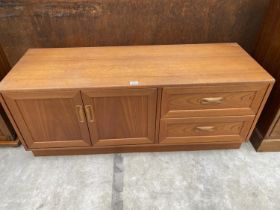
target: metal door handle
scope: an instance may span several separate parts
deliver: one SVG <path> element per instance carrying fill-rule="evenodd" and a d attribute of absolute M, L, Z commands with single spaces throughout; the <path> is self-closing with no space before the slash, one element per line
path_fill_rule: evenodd
<path fill-rule="evenodd" d="M 77 116 L 79 120 L 79 122 L 83 123 L 84 121 L 85 123 L 85 118 L 83 109 L 82 105 L 76 105 L 76 110 Z"/>
<path fill-rule="evenodd" d="M 94 122 L 94 112 L 92 106 L 93 105 L 85 105 L 86 114 L 88 122 Z"/>
<path fill-rule="evenodd" d="M 218 104 L 222 103 L 223 97 L 211 97 L 207 98 L 202 98 L 200 102 L 202 103 L 200 104 Z"/>

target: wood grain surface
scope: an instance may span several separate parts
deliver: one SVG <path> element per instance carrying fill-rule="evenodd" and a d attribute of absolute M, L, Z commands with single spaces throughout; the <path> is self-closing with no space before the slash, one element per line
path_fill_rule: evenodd
<path fill-rule="evenodd" d="M 151 152 L 174 151 L 182 151 L 203 150 L 232 149 L 236 149 L 240 148 L 241 144 L 240 142 L 212 142 L 210 143 L 192 143 L 184 145 L 168 145 L 160 144 L 138 145 L 112 146 L 102 147 L 88 147 L 81 148 L 83 147 L 77 148 L 60 148 L 38 149 L 32 150 L 32 153 L 36 156 L 64 155 L 70 155 L 93 154 L 117 153 L 140 152 Z"/>
<path fill-rule="evenodd" d="M 258 123 L 257 127 L 264 137 L 270 138 L 270 133 L 272 133 L 275 125 L 280 117 L 279 111 L 280 107 L 280 1 L 276 0 L 272 0 L 269 7 L 258 41 L 254 54 L 255 59 L 276 79 L 276 82 L 267 103 Z M 278 138 L 280 139 L 280 135 Z"/>
<path fill-rule="evenodd" d="M 0 146 L 15 146 L 19 145 L 19 142 L 14 140 L 16 140 L 16 134 L 1 104 L 0 105 Z M 0 81 L 4 78 L 11 68 L 9 64 L 6 56 L 3 50 L 1 44 L 0 46 Z"/>
<path fill-rule="evenodd" d="M 101 151 L 137 151 L 132 145 L 139 145 L 139 151 L 146 150 L 154 151 L 167 149 L 166 147 L 154 145 L 190 145 L 186 148 L 215 148 L 227 144 L 226 148 L 235 148 L 247 139 L 257 120 L 273 84 L 275 80 L 236 43 L 223 43 L 219 44 L 133 46 L 80 48 L 68 48 L 30 49 L 9 73 L 0 84 L 0 90 L 9 111 L 21 133 L 28 149 L 34 150 L 34 154 L 46 154 L 49 148 L 50 154 L 54 154 L 55 148 L 62 148 L 58 152 L 64 154 L 63 147 L 76 152 L 99 152 L 95 149 L 89 150 L 81 149 L 82 147 L 97 148 Z M 188 110 L 190 115 L 185 115 Z M 210 143 L 214 145 L 209 147 Z"/>
<path fill-rule="evenodd" d="M 168 119 L 168 118 L 161 120 L 160 131 L 160 136 L 159 138 L 160 144 L 183 144 L 199 142 L 209 142 L 230 141 L 243 142 L 250 128 L 254 118 L 254 116 L 238 116 L 236 117 L 229 117 L 197 118 Z"/>
<path fill-rule="evenodd" d="M 280 139 L 280 111 L 279 109 L 278 114 L 276 117 L 276 122 L 272 125 L 273 127 L 270 134 L 269 133 L 270 138 Z"/>
<path fill-rule="evenodd" d="M 92 120 L 88 120 L 88 125 L 91 137 L 94 141 L 94 145 L 113 145 L 136 144 L 145 144 L 154 143 L 156 138 L 155 134 L 156 114 L 157 92 L 157 88 L 144 88 L 142 89 L 121 89 L 87 90 L 82 91 L 82 95 L 85 108 L 88 106 L 92 106 Z"/>
<path fill-rule="evenodd" d="M 227 43 L 223 44 L 171 45 L 145 46 L 107 47 L 81 48 L 63 48 L 33 49 L 29 50 L 2 81 L 0 87 L 2 91 L 41 89 L 84 88 L 119 87 L 134 87 L 135 82 L 137 87 L 155 86 L 180 85 L 198 84 L 229 83 L 273 82 L 273 78 L 236 43 Z"/>
<path fill-rule="evenodd" d="M 11 68 L 11 67 L 7 59 L 6 55 L 3 50 L 1 44 L 0 47 L 0 81 L 4 78 Z"/>
<path fill-rule="evenodd" d="M 161 112 L 163 117 L 172 118 L 203 116 L 220 116 L 243 115 L 254 115 L 258 112 L 260 104 L 267 90 L 268 86 L 267 84 L 241 84 L 237 85 L 233 85 L 199 86 L 182 88 L 184 87 L 171 87 L 163 88 L 162 105 Z"/>
<path fill-rule="evenodd" d="M 9 108 L 13 110 L 13 116 L 28 148 L 32 149 L 37 148 L 68 147 L 75 146 L 91 146 L 91 141 L 88 132 L 87 122 L 86 122 L 85 117 L 80 121 L 75 108 L 77 105 L 82 107 L 82 99 L 79 91 L 64 91 L 42 92 L 38 92 L 34 91 L 23 94 L 9 94 L 5 95 L 5 101 Z"/>
<path fill-rule="evenodd" d="M 251 52 L 257 32 L 259 28 L 263 15 L 268 5 L 269 0 L 147 0 L 108 0 L 104 1 L 98 0 L 55 0 L 44 0 L 40 1 L 32 0 L 0 0 L 0 40 L 12 66 L 21 57 L 28 48 L 43 47 L 75 47 L 92 46 L 125 45 L 165 44 L 188 43 L 223 42 L 239 42 L 247 51 Z"/>

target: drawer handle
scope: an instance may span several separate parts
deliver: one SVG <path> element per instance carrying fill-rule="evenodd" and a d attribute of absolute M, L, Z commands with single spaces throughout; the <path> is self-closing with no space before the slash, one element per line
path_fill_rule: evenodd
<path fill-rule="evenodd" d="M 221 104 L 223 99 L 223 97 L 211 97 L 209 98 L 202 98 L 201 102 L 200 100 L 201 104 Z"/>
<path fill-rule="evenodd" d="M 93 109 L 91 105 L 85 105 L 86 114 L 88 122 L 94 122 L 94 114 Z"/>
<path fill-rule="evenodd" d="M 214 127 L 212 126 L 199 126 L 194 129 L 199 132 L 201 131 L 205 131 L 210 132 L 214 131 Z"/>
<path fill-rule="evenodd" d="M 81 121 L 81 123 L 85 122 L 85 118 L 83 109 L 82 105 L 76 105 L 76 112 L 80 123 Z"/>

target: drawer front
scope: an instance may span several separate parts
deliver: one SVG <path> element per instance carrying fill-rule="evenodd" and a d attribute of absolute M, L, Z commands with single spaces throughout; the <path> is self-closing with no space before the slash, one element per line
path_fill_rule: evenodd
<path fill-rule="evenodd" d="M 169 87 L 163 89 L 162 101 L 162 105 L 161 116 L 164 117 L 171 118 L 211 116 L 248 115 L 255 115 L 257 112 L 260 105 L 262 99 L 267 89 L 267 85 L 259 84 L 252 84 L 248 85 L 243 85 L 208 86 L 192 87 Z"/>
<path fill-rule="evenodd" d="M 160 144 L 180 144 L 212 142 L 220 141 L 224 142 L 231 141 L 237 141 L 241 142 L 244 141 L 249 131 L 253 121 L 254 116 L 244 116 L 240 117 L 221 117 L 199 118 L 185 118 L 179 119 L 167 118 L 161 120 L 160 129 Z"/>

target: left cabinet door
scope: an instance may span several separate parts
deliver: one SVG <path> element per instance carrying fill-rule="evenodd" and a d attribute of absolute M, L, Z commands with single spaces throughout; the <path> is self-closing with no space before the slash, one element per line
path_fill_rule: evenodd
<path fill-rule="evenodd" d="M 80 92 L 76 90 L 65 90 L 61 91 L 35 91 L 13 92 L 4 93 L 3 96 L 6 103 L 27 145 L 30 149 L 43 148 L 74 147 L 90 146 L 91 143 Z"/>

